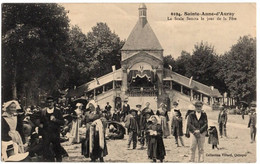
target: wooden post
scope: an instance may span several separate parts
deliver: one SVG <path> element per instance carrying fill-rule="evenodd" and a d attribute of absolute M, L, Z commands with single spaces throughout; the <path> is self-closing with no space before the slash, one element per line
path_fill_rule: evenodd
<path fill-rule="evenodd" d="M 102 93 L 106 92 L 105 91 L 105 85 L 103 85 L 103 89 Z"/>
<path fill-rule="evenodd" d="M 190 93 L 190 98 L 192 102 L 193 99 L 193 90 L 191 88 Z"/>
<path fill-rule="evenodd" d="M 115 81 L 113 81 L 113 89 L 115 89 Z"/>
<path fill-rule="evenodd" d="M 183 86 L 181 84 L 181 93 L 183 93 Z"/>
<path fill-rule="evenodd" d="M 172 91 L 172 81 L 170 81 L 170 88 Z"/>

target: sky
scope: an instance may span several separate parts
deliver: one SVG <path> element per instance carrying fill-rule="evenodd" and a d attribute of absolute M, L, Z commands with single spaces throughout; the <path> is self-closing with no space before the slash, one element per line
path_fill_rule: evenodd
<path fill-rule="evenodd" d="M 148 21 L 156 35 L 164 50 L 164 55 L 171 55 L 175 58 L 181 55 L 182 50 L 192 53 L 195 44 L 199 43 L 202 41 L 210 45 L 214 46 L 215 52 L 220 55 L 230 50 L 231 46 L 237 43 L 240 36 L 249 35 L 256 38 L 256 7 L 255 3 L 146 3 L 147 9 L 147 17 Z M 71 25 L 78 25 L 85 34 L 91 31 L 91 28 L 99 22 L 106 22 L 110 29 L 114 32 L 123 40 L 127 38 L 138 20 L 138 8 L 140 4 L 136 3 L 66 3 L 62 4 L 69 12 L 68 15 Z M 236 20 L 216 20 L 217 17 L 224 18 L 221 16 L 202 16 L 205 19 L 200 21 L 201 16 L 190 16 L 188 17 L 198 18 L 199 20 L 187 20 L 186 16 L 184 16 L 184 12 L 211 13 L 221 12 L 230 13 L 234 13 L 233 18 L 236 18 Z M 172 11 L 174 13 L 181 13 L 185 21 L 178 20 L 174 20 L 174 16 L 171 16 Z M 213 17 L 214 20 L 207 21 L 207 17 Z M 172 20 L 167 20 L 167 17 L 172 17 Z M 229 19 L 229 15 L 224 17 Z"/>

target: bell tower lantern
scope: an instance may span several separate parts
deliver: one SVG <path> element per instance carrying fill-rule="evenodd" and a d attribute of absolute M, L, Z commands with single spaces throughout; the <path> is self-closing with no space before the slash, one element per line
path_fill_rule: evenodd
<path fill-rule="evenodd" d="M 147 22 L 147 9 L 145 4 L 141 4 L 139 7 L 139 19 L 140 23 L 142 26 L 143 28 Z"/>

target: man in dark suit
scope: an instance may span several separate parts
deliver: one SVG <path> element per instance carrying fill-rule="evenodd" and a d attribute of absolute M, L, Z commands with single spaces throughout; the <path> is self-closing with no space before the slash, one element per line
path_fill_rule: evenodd
<path fill-rule="evenodd" d="M 56 162 L 61 162 L 62 160 L 62 154 L 61 150 L 62 150 L 60 143 L 60 126 L 64 125 L 64 120 L 61 111 L 55 108 L 54 104 L 54 100 L 52 97 L 48 97 L 47 100 L 47 105 L 48 107 L 42 109 L 40 119 L 40 125 L 43 142 L 43 160 L 47 162 L 55 162 L 55 158 L 56 158 Z M 55 156 L 53 156 L 51 152 L 50 147 L 51 143 L 52 145 Z"/>
<path fill-rule="evenodd" d="M 124 117 L 123 115 L 124 118 L 123 121 L 128 114 L 129 114 L 130 108 L 129 103 L 128 105 L 128 100 L 126 99 L 125 98 L 124 103 L 122 110 L 123 108 L 123 113 Z"/>
<path fill-rule="evenodd" d="M 221 138 L 222 138 L 224 132 L 224 136 L 227 137 L 226 127 L 227 119 L 227 113 L 225 109 L 223 108 L 225 107 L 221 107 L 220 112 L 218 118 L 219 130 Z"/>
<path fill-rule="evenodd" d="M 194 103 L 195 108 L 195 112 L 190 113 L 188 119 L 188 128 L 190 133 L 192 133 L 191 136 L 190 158 L 190 162 L 194 162 L 195 156 L 196 147 L 198 146 L 199 155 L 198 158 L 198 162 L 203 162 L 204 160 L 204 150 L 205 136 L 207 132 L 208 126 L 208 121 L 206 113 L 202 112 L 202 109 L 203 103 L 199 101 L 198 101 Z"/>

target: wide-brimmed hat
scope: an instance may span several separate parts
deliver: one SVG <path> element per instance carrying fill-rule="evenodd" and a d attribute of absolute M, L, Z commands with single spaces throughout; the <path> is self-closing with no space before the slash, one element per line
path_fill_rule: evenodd
<path fill-rule="evenodd" d="M 21 108 L 18 102 L 19 101 L 14 100 L 10 100 L 12 101 L 9 101 L 3 104 L 3 111 L 7 111 L 6 110 L 13 102 L 16 106 L 16 110 L 22 109 Z"/>
<path fill-rule="evenodd" d="M 256 107 L 256 101 L 252 101 L 250 104 L 251 107 Z"/>
<path fill-rule="evenodd" d="M 179 103 L 175 101 L 174 100 L 173 105 L 177 106 L 178 104 Z"/>
<path fill-rule="evenodd" d="M 195 107 L 202 107 L 203 105 L 204 104 L 200 101 L 196 101 L 194 104 Z"/>
<path fill-rule="evenodd" d="M 130 111 L 130 113 L 133 112 L 137 112 L 135 113 L 139 112 L 135 109 L 130 109 L 129 113 Z"/>
<path fill-rule="evenodd" d="M 46 98 L 46 102 L 54 102 L 54 98 L 50 96 Z"/>
<path fill-rule="evenodd" d="M 148 115 L 146 114 L 153 115 L 154 114 L 152 110 L 153 109 L 147 109 L 144 113 L 144 115 Z"/>
<path fill-rule="evenodd" d="M 154 118 L 157 120 L 157 124 L 161 124 L 161 120 L 159 116 L 157 115 L 152 115 L 148 120 L 148 121 L 152 121 L 153 117 Z"/>
<path fill-rule="evenodd" d="M 142 105 L 141 104 L 137 104 L 136 106 L 137 108 L 141 108 Z"/>

